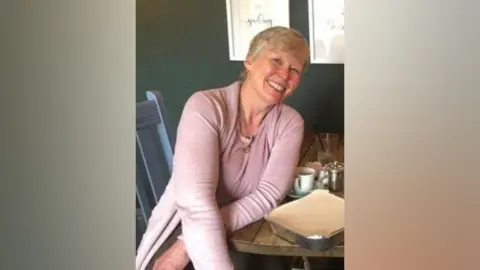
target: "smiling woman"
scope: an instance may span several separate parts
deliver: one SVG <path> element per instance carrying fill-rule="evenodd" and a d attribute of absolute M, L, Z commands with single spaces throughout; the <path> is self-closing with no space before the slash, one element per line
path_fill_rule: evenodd
<path fill-rule="evenodd" d="M 301 34 L 290 28 L 275 26 L 267 29 L 259 33 L 252 40 L 244 64 L 244 69 L 240 75 L 241 88 L 240 91 L 240 109 L 244 111 L 242 120 L 244 125 L 250 126 L 250 129 L 255 129 L 259 124 L 265 114 L 273 105 L 281 103 L 284 99 L 291 95 L 300 82 L 300 78 L 307 68 L 309 64 L 309 48 L 305 39 Z M 250 130 L 246 131 L 242 129 L 242 133 L 247 136 L 254 132 Z"/>
<path fill-rule="evenodd" d="M 172 177 L 160 201 L 153 211 L 148 226 L 138 250 L 136 261 L 136 270 L 153 269 L 184 269 L 188 264 L 198 270 L 220 269 L 225 270 L 239 270 L 253 268 L 282 270 L 289 269 L 288 263 L 282 258 L 239 253 L 227 245 L 228 234 L 262 218 L 283 200 L 291 188 L 303 138 L 304 124 L 302 116 L 295 110 L 281 102 L 293 93 L 308 65 L 309 50 L 306 40 L 295 30 L 283 27 L 272 27 L 261 32 L 252 40 L 240 80 L 221 88 L 198 91 L 190 97 L 184 108 L 178 128 Z"/>
<path fill-rule="evenodd" d="M 309 48 L 305 39 L 300 33 L 293 29 L 284 27 L 277 26 L 275 27 L 270 27 L 259 33 L 252 39 L 247 55 L 247 61 L 251 61 L 257 58 L 260 52 L 267 48 L 272 51 L 281 52 L 286 53 L 294 57 L 303 64 L 302 69 L 304 71 L 306 70 L 309 64 Z M 244 69 L 240 76 L 240 81 L 244 81 L 248 70 Z"/>

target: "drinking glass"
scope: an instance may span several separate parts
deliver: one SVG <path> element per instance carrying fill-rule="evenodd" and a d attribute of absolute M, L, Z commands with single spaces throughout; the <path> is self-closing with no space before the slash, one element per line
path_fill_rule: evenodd
<path fill-rule="evenodd" d="M 336 161 L 336 155 L 335 153 L 338 147 L 338 136 L 337 134 L 329 133 L 321 133 L 316 135 L 317 159 L 317 161 L 321 163 L 323 167 L 324 166 L 329 163 Z"/>

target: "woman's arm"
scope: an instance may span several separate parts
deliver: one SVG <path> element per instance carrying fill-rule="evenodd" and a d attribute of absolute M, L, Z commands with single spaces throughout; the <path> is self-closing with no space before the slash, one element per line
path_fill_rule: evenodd
<path fill-rule="evenodd" d="M 223 207 L 221 213 L 223 219 L 228 233 L 233 232 L 245 226 L 262 218 L 280 203 L 291 189 L 293 182 L 295 170 L 298 165 L 300 150 L 302 144 L 304 133 L 304 124 L 303 119 L 297 112 L 292 110 L 289 118 L 274 145 L 263 175 L 257 188 L 250 194 Z"/>
<path fill-rule="evenodd" d="M 233 265 L 228 253 L 224 224 L 216 200 L 216 193 L 219 170 L 219 151 L 218 126 L 220 121 L 213 104 L 202 92 L 196 92 L 186 103 L 179 125 L 175 150 L 175 163 L 172 178 L 174 182 L 175 196 L 177 207 L 182 223 L 183 238 L 187 252 L 196 270 L 209 270 L 214 269 L 233 270 Z"/>

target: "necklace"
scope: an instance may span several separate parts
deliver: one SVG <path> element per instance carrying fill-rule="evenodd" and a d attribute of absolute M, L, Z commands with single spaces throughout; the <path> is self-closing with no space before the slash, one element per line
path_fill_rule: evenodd
<path fill-rule="evenodd" d="M 242 126 L 244 126 L 244 120 L 243 111 L 241 107 L 239 107 L 239 113 L 237 119 L 237 131 L 239 135 L 240 138 L 245 145 L 243 148 L 243 152 L 246 153 L 250 152 L 251 148 L 252 145 L 255 138 L 255 136 L 253 135 L 247 136 L 243 135 L 242 130 Z"/>
<path fill-rule="evenodd" d="M 244 153 L 246 153 L 250 152 L 251 148 L 252 145 L 255 137 L 253 136 L 244 136 L 241 134 L 240 133 L 240 137 L 242 141 L 245 145 L 243 148 Z"/>

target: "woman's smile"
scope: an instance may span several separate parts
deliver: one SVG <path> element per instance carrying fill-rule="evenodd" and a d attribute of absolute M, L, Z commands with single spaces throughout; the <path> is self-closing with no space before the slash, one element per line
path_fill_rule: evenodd
<path fill-rule="evenodd" d="M 282 84 L 275 82 L 271 80 L 267 80 L 267 83 L 274 89 L 279 92 L 282 92 L 286 90 L 286 86 L 283 86 Z"/>

